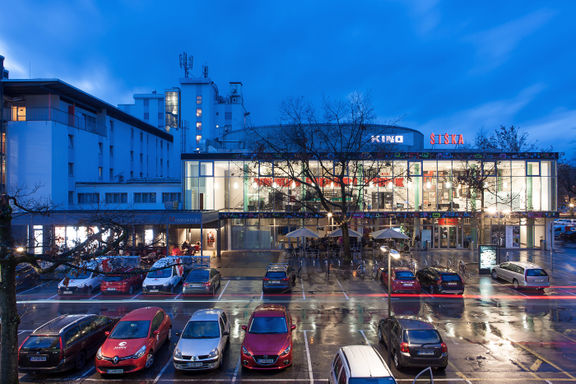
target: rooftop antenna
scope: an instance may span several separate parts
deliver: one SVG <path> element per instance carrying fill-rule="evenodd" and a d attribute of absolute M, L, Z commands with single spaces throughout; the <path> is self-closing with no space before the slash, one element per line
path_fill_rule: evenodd
<path fill-rule="evenodd" d="M 189 78 L 189 74 L 191 71 L 193 67 L 193 56 L 187 56 L 189 55 L 185 52 L 184 52 L 179 55 L 179 60 L 180 68 L 184 70 L 184 76 L 185 78 Z"/>

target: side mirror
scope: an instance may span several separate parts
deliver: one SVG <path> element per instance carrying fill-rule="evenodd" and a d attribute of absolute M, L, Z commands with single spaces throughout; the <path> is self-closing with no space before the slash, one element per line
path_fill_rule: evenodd
<path fill-rule="evenodd" d="M 245 332 L 247 330 L 247 326 L 246 325 L 242 325 L 241 327 Z"/>
<path fill-rule="evenodd" d="M 110 331 L 106 331 L 104 332 L 105 336 L 109 336 L 110 335 Z"/>
<path fill-rule="evenodd" d="M 157 336 L 157 334 L 158 336 L 160 332 L 158 331 L 160 330 L 155 330 L 154 332 L 153 330 L 153 335 Z"/>
<path fill-rule="evenodd" d="M 296 325 L 294 324 L 291 325 L 291 330 L 292 330 L 296 329 Z"/>

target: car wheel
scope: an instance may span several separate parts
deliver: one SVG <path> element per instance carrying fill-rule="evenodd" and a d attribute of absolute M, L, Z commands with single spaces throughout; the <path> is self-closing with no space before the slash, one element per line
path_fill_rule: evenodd
<path fill-rule="evenodd" d="M 491 275 L 492 278 L 496 280 L 497 278 L 498 280 L 498 276 L 496 271 L 494 270 L 492 270 Z"/>
<path fill-rule="evenodd" d="M 519 288 L 519 284 L 517 280 L 515 278 L 512 283 L 513 283 L 513 285 L 514 289 L 518 289 Z"/>
<path fill-rule="evenodd" d="M 147 369 L 151 367 L 153 365 L 154 361 L 154 356 L 152 351 L 150 351 L 146 358 L 145 367 Z"/>
<path fill-rule="evenodd" d="M 402 364 L 400 362 L 400 358 L 398 352 L 395 351 L 393 355 L 393 361 L 395 366 L 399 371 L 402 367 Z"/>
<path fill-rule="evenodd" d="M 81 352 L 83 353 L 79 353 L 75 361 L 75 369 L 78 370 L 82 370 L 84 367 L 86 363 L 86 358 L 85 353 Z"/>

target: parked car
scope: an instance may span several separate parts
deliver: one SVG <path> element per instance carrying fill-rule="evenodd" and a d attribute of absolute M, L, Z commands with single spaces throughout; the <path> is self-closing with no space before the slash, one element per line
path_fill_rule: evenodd
<path fill-rule="evenodd" d="M 542 289 L 550 287 L 549 277 L 546 271 L 534 263 L 510 261 L 494 266 L 491 271 L 492 278 L 497 279 L 501 279 L 512 283 L 515 289 L 522 288 L 529 288 Z"/>
<path fill-rule="evenodd" d="M 182 282 L 184 271 L 184 266 L 180 257 L 169 256 L 159 260 L 152 265 L 152 271 L 148 272 L 142 284 L 142 290 L 144 294 L 163 293 L 174 293 L 178 285 Z"/>
<path fill-rule="evenodd" d="M 433 367 L 443 370 L 447 367 L 448 361 L 448 350 L 440 334 L 431 323 L 414 318 L 404 317 L 390 317 L 385 319 L 380 320 L 378 327 L 378 334 L 379 342 L 383 343 L 392 357 L 395 366 L 398 370 L 404 367 Z"/>
<path fill-rule="evenodd" d="M 417 271 L 416 276 L 422 288 L 426 288 L 430 293 L 453 294 L 463 294 L 464 290 L 464 283 L 460 276 L 454 271 L 448 268 L 442 267 L 428 267 Z"/>
<path fill-rule="evenodd" d="M 209 294 L 214 295 L 221 285 L 221 276 L 219 271 L 213 268 L 195 268 L 190 271 L 186 277 L 183 284 L 183 294 Z"/>
<path fill-rule="evenodd" d="M 114 270 L 112 274 L 107 274 L 103 276 L 103 280 L 100 286 L 100 289 L 103 294 L 114 294 L 118 293 L 129 294 L 131 295 L 140 288 L 143 280 L 142 274 L 134 274 L 135 268 L 131 267 L 126 267 Z"/>
<path fill-rule="evenodd" d="M 18 351 L 18 363 L 20 371 L 47 372 L 60 372 L 72 369 L 82 369 L 89 358 L 95 355 L 97 349 L 106 338 L 106 332 L 111 330 L 117 320 L 109 317 L 91 314 L 83 314 L 62 315 L 42 325 L 24 340 Z"/>
<path fill-rule="evenodd" d="M 241 326 L 245 333 L 241 348 L 241 366 L 250 369 L 276 370 L 286 368 L 292 364 L 292 332 L 296 327 L 292 322 L 291 316 L 288 311 L 284 306 L 271 304 L 265 304 L 257 307 L 252 314 L 247 325 Z"/>
<path fill-rule="evenodd" d="M 138 371 L 152 366 L 154 362 L 154 356 L 166 341 L 170 340 L 172 326 L 170 316 L 160 307 L 146 307 L 134 310 L 125 315 L 116 325 L 109 334 L 107 338 L 98 350 L 95 361 L 95 368 L 99 374 L 120 374 Z"/>
<path fill-rule="evenodd" d="M 329 384 L 352 384 L 356 383 L 377 384 L 393 384 L 397 383 L 385 361 L 375 348 L 369 345 L 353 345 L 341 347 L 338 351 L 335 356 L 332 363 L 329 376 Z"/>
<path fill-rule="evenodd" d="M 267 266 L 265 275 L 262 282 L 262 291 L 266 293 L 271 291 L 290 292 L 295 284 L 296 275 L 292 267 L 284 263 L 272 263 Z"/>
<path fill-rule="evenodd" d="M 100 260 L 92 260 L 85 263 L 76 268 L 71 268 L 68 272 L 65 277 L 58 285 L 58 294 L 63 295 L 88 294 L 94 292 L 99 289 L 102 281 L 103 275 L 99 272 L 101 264 Z"/>
<path fill-rule="evenodd" d="M 16 266 L 16 290 L 18 291 L 25 288 L 31 288 L 38 284 L 40 280 L 40 276 L 32 266 L 28 264 L 20 264 Z"/>
<path fill-rule="evenodd" d="M 413 273 L 409 268 L 403 267 L 399 267 L 395 268 L 392 268 L 391 275 L 391 293 L 420 293 L 421 289 L 420 284 Z M 388 277 L 387 268 L 381 270 L 381 280 L 382 284 L 388 288 Z"/>
<path fill-rule="evenodd" d="M 229 342 L 230 326 L 228 317 L 224 311 L 220 309 L 203 309 L 195 312 L 190 318 L 183 330 L 175 347 L 173 355 L 173 363 L 176 370 L 198 370 L 218 368 L 221 366 L 223 359 L 223 352 Z"/>

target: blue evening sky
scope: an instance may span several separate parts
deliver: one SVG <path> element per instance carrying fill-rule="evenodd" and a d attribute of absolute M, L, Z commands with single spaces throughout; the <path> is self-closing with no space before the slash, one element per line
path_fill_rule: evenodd
<path fill-rule="evenodd" d="M 466 142 L 471 143 L 478 129 L 493 129 L 501 124 L 521 126 L 540 147 L 550 146 L 574 158 L 576 143 L 576 52 L 574 48 L 576 1 L 527 1 L 523 0 L 487 1 L 398 0 L 388 1 L 205 1 L 130 1 L 21 0 L 4 2 L 0 14 L 0 51 L 13 78 L 60 78 L 113 104 L 131 102 L 133 93 L 160 91 L 178 84 L 181 73 L 178 63 L 178 54 L 184 50 L 194 56 L 194 73 L 199 74 L 202 65 L 208 65 L 210 75 L 225 94 L 228 81 L 243 81 L 245 104 L 255 125 L 278 123 L 280 103 L 287 98 L 303 96 L 312 103 L 320 103 L 323 98 L 342 98 L 356 91 L 371 97 L 379 123 L 395 123 L 420 130 L 428 137 L 432 133 L 464 133 Z"/>

